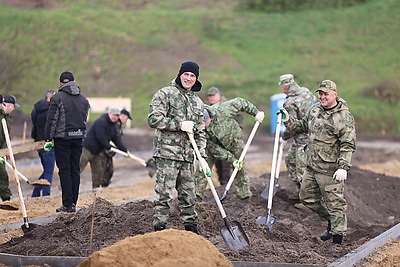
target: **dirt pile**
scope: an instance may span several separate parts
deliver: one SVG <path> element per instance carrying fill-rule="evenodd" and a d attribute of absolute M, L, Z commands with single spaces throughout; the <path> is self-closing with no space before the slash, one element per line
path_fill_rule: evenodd
<path fill-rule="evenodd" d="M 250 241 L 250 245 L 238 251 L 230 250 L 222 238 L 219 231 L 224 224 L 216 204 L 207 202 L 199 203 L 197 207 L 201 236 L 209 241 L 231 261 L 296 263 L 307 264 L 329 264 L 370 240 L 399 222 L 400 203 L 400 179 L 359 169 L 355 167 L 349 173 L 345 191 L 348 204 L 348 231 L 342 246 L 335 246 L 330 241 L 322 242 L 318 236 L 326 229 L 326 223 L 321 221 L 312 211 L 296 209 L 288 197 L 294 188 L 284 171 L 281 175 L 280 182 L 281 188 L 273 199 L 272 215 L 277 219 L 271 232 L 267 226 L 256 224 L 257 217 L 266 215 L 266 201 L 260 195 L 269 179 L 270 174 L 265 174 L 258 178 L 251 178 L 253 197 L 245 202 L 236 197 L 234 187 L 230 190 L 223 204 L 229 221 L 238 221 L 242 226 Z M 20 255 L 57 256 L 87 256 L 130 236 L 138 236 L 153 232 L 152 223 L 153 205 L 151 201 L 130 202 L 122 205 L 114 205 L 110 202 L 98 198 L 95 203 L 72 214 L 61 214 L 51 223 L 40 226 L 25 236 L 14 238 L 8 242 L 0 245 L 0 252 Z M 179 217 L 177 201 L 173 201 L 167 228 L 183 230 L 183 224 Z M 211 192 L 207 191 L 207 197 L 211 200 Z M 224 188 L 219 187 L 217 191 L 222 192 Z"/>
<path fill-rule="evenodd" d="M 111 246 L 94 253 L 86 260 L 78 266 L 83 267 L 96 266 L 100 267 L 105 266 L 185 266 L 189 265 L 194 267 L 211 266 L 234 266 L 223 254 L 222 255 L 213 244 L 204 238 L 191 232 L 179 230 L 170 229 L 163 231 L 150 233 L 127 238 L 118 242 Z"/>

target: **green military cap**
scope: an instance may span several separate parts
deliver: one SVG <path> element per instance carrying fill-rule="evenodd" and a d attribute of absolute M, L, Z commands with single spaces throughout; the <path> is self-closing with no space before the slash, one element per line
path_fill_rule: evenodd
<path fill-rule="evenodd" d="M 294 78 L 293 74 L 285 74 L 280 76 L 280 80 L 278 84 L 279 85 L 286 85 L 291 83 L 294 79 Z"/>
<path fill-rule="evenodd" d="M 221 94 L 220 90 L 216 87 L 210 87 L 208 90 L 208 95 L 210 95 Z"/>
<path fill-rule="evenodd" d="M 328 92 L 333 91 L 337 92 L 337 88 L 336 83 L 330 80 L 324 80 L 319 84 L 319 88 L 315 91 L 317 92 L 319 91 Z"/>

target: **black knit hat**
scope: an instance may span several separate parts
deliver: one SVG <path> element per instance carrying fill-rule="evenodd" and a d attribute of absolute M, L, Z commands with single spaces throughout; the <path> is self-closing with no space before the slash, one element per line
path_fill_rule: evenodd
<path fill-rule="evenodd" d="M 63 72 L 60 76 L 59 80 L 61 81 L 59 82 L 66 83 L 67 83 L 71 81 L 74 81 L 74 77 L 72 73 L 67 71 Z"/>
<path fill-rule="evenodd" d="M 192 91 L 197 92 L 201 90 L 202 85 L 200 81 L 198 80 L 199 74 L 199 65 L 196 63 L 191 61 L 187 61 L 187 62 L 182 63 L 181 67 L 175 80 L 181 87 L 182 85 L 180 80 L 180 76 L 185 72 L 189 72 L 193 73 L 196 77 L 196 81 L 191 90 Z"/>

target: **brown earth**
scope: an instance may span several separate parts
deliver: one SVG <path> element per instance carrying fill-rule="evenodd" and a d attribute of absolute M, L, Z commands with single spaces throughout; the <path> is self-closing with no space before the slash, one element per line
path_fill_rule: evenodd
<path fill-rule="evenodd" d="M 399 152 L 397 138 L 361 138 L 358 143 L 358 149 L 354 156 L 354 166 L 349 173 L 345 192 L 348 203 L 348 212 L 349 228 L 343 246 L 334 246 L 329 242 L 321 242 L 317 236 L 327 227 L 315 214 L 309 211 L 296 209 L 288 196 L 294 188 L 287 178 L 287 173 L 283 170 L 280 179 L 281 189 L 273 199 L 272 215 L 277 219 L 271 232 L 266 226 L 256 224 L 256 217 L 266 215 L 266 201 L 260 195 L 270 177 L 269 172 L 273 137 L 262 135 L 265 130 L 259 130 L 246 158 L 251 179 L 253 196 L 249 201 L 240 201 L 235 195 L 235 191 L 232 187 L 224 204 L 228 221 L 239 221 L 250 241 L 250 245 L 238 251 L 229 250 L 219 232 L 224 223 L 215 204 L 209 203 L 200 203 L 197 208 L 199 213 L 201 236 L 208 240 L 231 261 L 276 262 L 318 264 L 328 264 L 348 253 L 399 222 L 400 179 L 383 173 L 399 174 L 398 160 Z M 152 233 L 152 202 L 148 200 L 133 202 L 129 200 L 154 196 L 154 180 L 147 177 L 145 170 L 138 164 L 121 158 L 116 160 L 116 171 L 111 186 L 95 193 L 81 193 L 78 204 L 79 211 L 74 214 L 58 214 L 57 218 L 51 223 L 41 225 L 23 237 L 21 230 L 6 229 L 1 232 L 0 252 L 24 255 L 55 255 L 88 256 L 93 252 L 109 246 L 127 237 Z M 59 179 L 55 176 L 52 191 L 54 196 L 34 199 L 26 198 L 29 218 L 51 214 L 55 214 L 54 209 L 61 204 L 56 184 Z M 151 134 L 147 131 L 127 131 L 124 140 L 131 151 L 147 151 L 151 146 Z M 4 225 L 13 222 L 22 223 L 21 213 L 17 211 L 8 211 L 0 210 L 0 224 Z M 183 230 L 183 225 L 179 218 L 175 201 L 172 207 L 168 228 Z M 86 169 L 82 176 L 82 186 L 90 190 L 90 172 Z M 218 187 L 218 193 L 222 192 L 224 188 Z M 92 228 L 92 215 L 95 222 Z M 366 168 L 372 168 L 375 172 L 370 171 Z M 211 200 L 211 192 L 207 194 Z M 23 186 L 29 189 L 29 184 Z"/>

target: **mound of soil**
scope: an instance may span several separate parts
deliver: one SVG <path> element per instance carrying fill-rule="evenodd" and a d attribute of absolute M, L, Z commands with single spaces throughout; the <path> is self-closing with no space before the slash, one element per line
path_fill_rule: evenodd
<path fill-rule="evenodd" d="M 348 231 L 342 246 L 333 245 L 330 241 L 324 242 L 319 239 L 319 234 L 325 230 L 327 224 L 321 221 L 318 216 L 309 210 L 296 209 L 288 196 L 293 192 L 294 186 L 288 180 L 286 172 L 281 173 L 280 183 L 281 187 L 273 199 L 272 215 L 276 217 L 276 221 L 271 232 L 266 225 L 259 225 L 255 222 L 258 216 L 265 216 L 267 202 L 260 195 L 271 175 L 265 174 L 260 177 L 251 179 L 253 196 L 250 200 L 242 201 L 236 197 L 234 187 L 230 190 L 223 204 L 229 221 L 238 221 L 242 226 L 250 241 L 250 245 L 238 251 L 230 250 L 220 235 L 220 230 L 224 223 L 216 204 L 207 202 L 199 203 L 197 207 L 199 215 L 199 228 L 202 236 L 210 242 L 231 261 L 292 263 L 313 264 L 328 264 L 338 259 L 399 222 L 400 182 L 399 178 L 378 174 L 353 167 L 346 182 L 345 192 L 348 203 Z M 141 235 L 152 232 L 153 203 L 149 201 L 131 202 L 121 205 L 115 205 L 99 197 L 92 205 L 73 214 L 61 214 L 51 223 L 40 226 L 22 237 L 14 238 L 8 242 L 0 245 L 0 252 L 20 255 L 53 256 L 88 256 L 127 237 Z M 168 228 L 183 230 L 183 225 L 177 207 L 177 201 L 173 201 L 170 213 Z M 219 187 L 217 191 L 222 192 L 224 188 Z M 207 196 L 211 200 L 211 191 Z"/>

